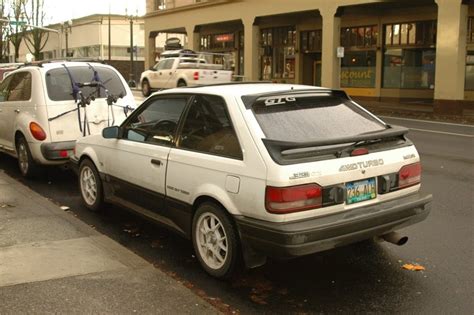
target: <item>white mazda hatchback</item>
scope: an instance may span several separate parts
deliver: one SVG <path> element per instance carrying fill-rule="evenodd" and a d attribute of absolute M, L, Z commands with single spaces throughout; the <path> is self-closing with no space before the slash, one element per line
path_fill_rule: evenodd
<path fill-rule="evenodd" d="M 197 257 L 205 270 L 214 277 L 227 277 L 233 272 L 241 257 L 249 268 L 262 265 L 269 256 L 289 258 L 309 254 L 379 236 L 393 243 L 402 244 L 408 239 L 394 232 L 428 217 L 432 196 L 420 194 L 421 169 L 420 158 L 412 142 L 406 138 L 407 129 L 388 125 L 349 99 L 344 92 L 307 86 L 260 83 L 251 83 L 176 89 L 153 94 L 119 126 L 104 129 L 103 134 L 80 139 L 76 144 L 75 155 L 71 158 L 79 168 L 79 185 L 84 205 L 93 210 L 100 210 L 104 201 L 123 205 L 151 219 L 164 224 L 192 240 Z"/>

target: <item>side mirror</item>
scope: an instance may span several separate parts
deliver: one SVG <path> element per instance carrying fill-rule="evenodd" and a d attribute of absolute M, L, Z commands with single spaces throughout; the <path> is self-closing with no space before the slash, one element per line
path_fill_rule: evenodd
<path fill-rule="evenodd" d="M 119 137 L 120 128 L 117 126 L 110 126 L 112 127 L 107 127 L 103 129 L 102 134 L 103 138 L 108 139 L 118 139 Z"/>
<path fill-rule="evenodd" d="M 157 70 L 153 67 L 155 66 L 151 66 L 149 69 L 149 70 L 154 71 L 155 71 Z"/>

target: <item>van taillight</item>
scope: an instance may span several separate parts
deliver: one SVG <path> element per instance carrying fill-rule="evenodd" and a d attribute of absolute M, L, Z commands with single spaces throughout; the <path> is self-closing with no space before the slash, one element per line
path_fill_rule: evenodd
<path fill-rule="evenodd" d="M 29 126 L 30 130 L 31 133 L 36 140 L 42 141 L 46 139 L 46 134 L 44 130 L 42 129 L 40 125 L 34 122 L 31 122 Z"/>
<path fill-rule="evenodd" d="M 421 164 L 422 163 L 418 162 L 416 163 L 407 165 L 401 168 L 398 174 L 398 188 L 403 188 L 415 185 L 420 183 L 421 181 Z"/>
<path fill-rule="evenodd" d="M 277 187 L 267 186 L 266 190 L 265 199 L 266 208 L 269 213 L 281 214 L 307 210 L 311 209 L 320 208 L 322 205 L 322 189 L 319 185 L 313 184 L 304 185 L 287 187 Z"/>
<path fill-rule="evenodd" d="M 193 79 L 196 81 L 199 80 L 199 72 L 197 71 L 195 71 L 193 75 Z"/>

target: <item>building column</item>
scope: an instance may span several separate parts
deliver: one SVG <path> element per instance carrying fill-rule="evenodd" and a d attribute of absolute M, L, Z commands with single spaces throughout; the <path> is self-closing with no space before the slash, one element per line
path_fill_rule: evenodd
<path fill-rule="evenodd" d="M 462 105 L 459 101 L 464 99 L 466 47 L 467 23 L 468 9 L 467 5 L 463 5 L 461 0 L 436 0 L 438 7 L 438 11 L 436 51 L 435 90 L 434 89 L 435 107 L 435 111 L 442 113 L 462 113 Z"/>
<path fill-rule="evenodd" d="M 259 44 L 259 26 L 254 25 L 255 17 L 243 19 L 244 29 L 244 81 L 257 81 L 259 78 L 258 54 Z"/>
<path fill-rule="evenodd" d="M 187 34 L 187 43 L 186 48 L 195 51 L 199 51 L 200 47 L 200 40 L 199 33 L 197 32 L 195 32 L 195 26 L 193 25 L 189 25 L 185 27 Z"/>
<path fill-rule="evenodd" d="M 340 17 L 335 16 L 338 7 L 330 4 L 329 6 L 320 8 L 320 13 L 322 17 L 322 69 L 321 82 L 323 87 L 334 88 L 340 88 L 340 61 L 336 52 L 337 48 L 340 44 L 340 25 L 341 27 Z"/>
<path fill-rule="evenodd" d="M 157 33 L 153 32 L 151 32 L 145 42 L 145 66 L 144 64 L 145 69 L 148 69 L 155 64 L 156 43 L 156 39 Z"/>

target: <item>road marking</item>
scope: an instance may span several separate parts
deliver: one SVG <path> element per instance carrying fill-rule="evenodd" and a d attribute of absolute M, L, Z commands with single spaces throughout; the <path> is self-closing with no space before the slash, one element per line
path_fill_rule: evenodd
<path fill-rule="evenodd" d="M 424 129 L 412 128 L 408 128 L 411 130 L 423 132 L 433 133 L 438 134 L 450 135 L 455 136 L 459 136 L 463 137 L 474 138 L 474 135 L 470 135 L 464 134 L 454 133 L 446 132 L 436 131 Z"/>
<path fill-rule="evenodd" d="M 418 122 L 425 123 L 438 124 L 445 125 L 458 126 L 463 127 L 474 128 L 474 125 L 461 124 L 453 123 L 442 122 L 423 120 L 407 118 L 401 118 L 397 117 L 385 116 L 378 115 L 378 117 L 386 119 L 402 120 Z"/>

